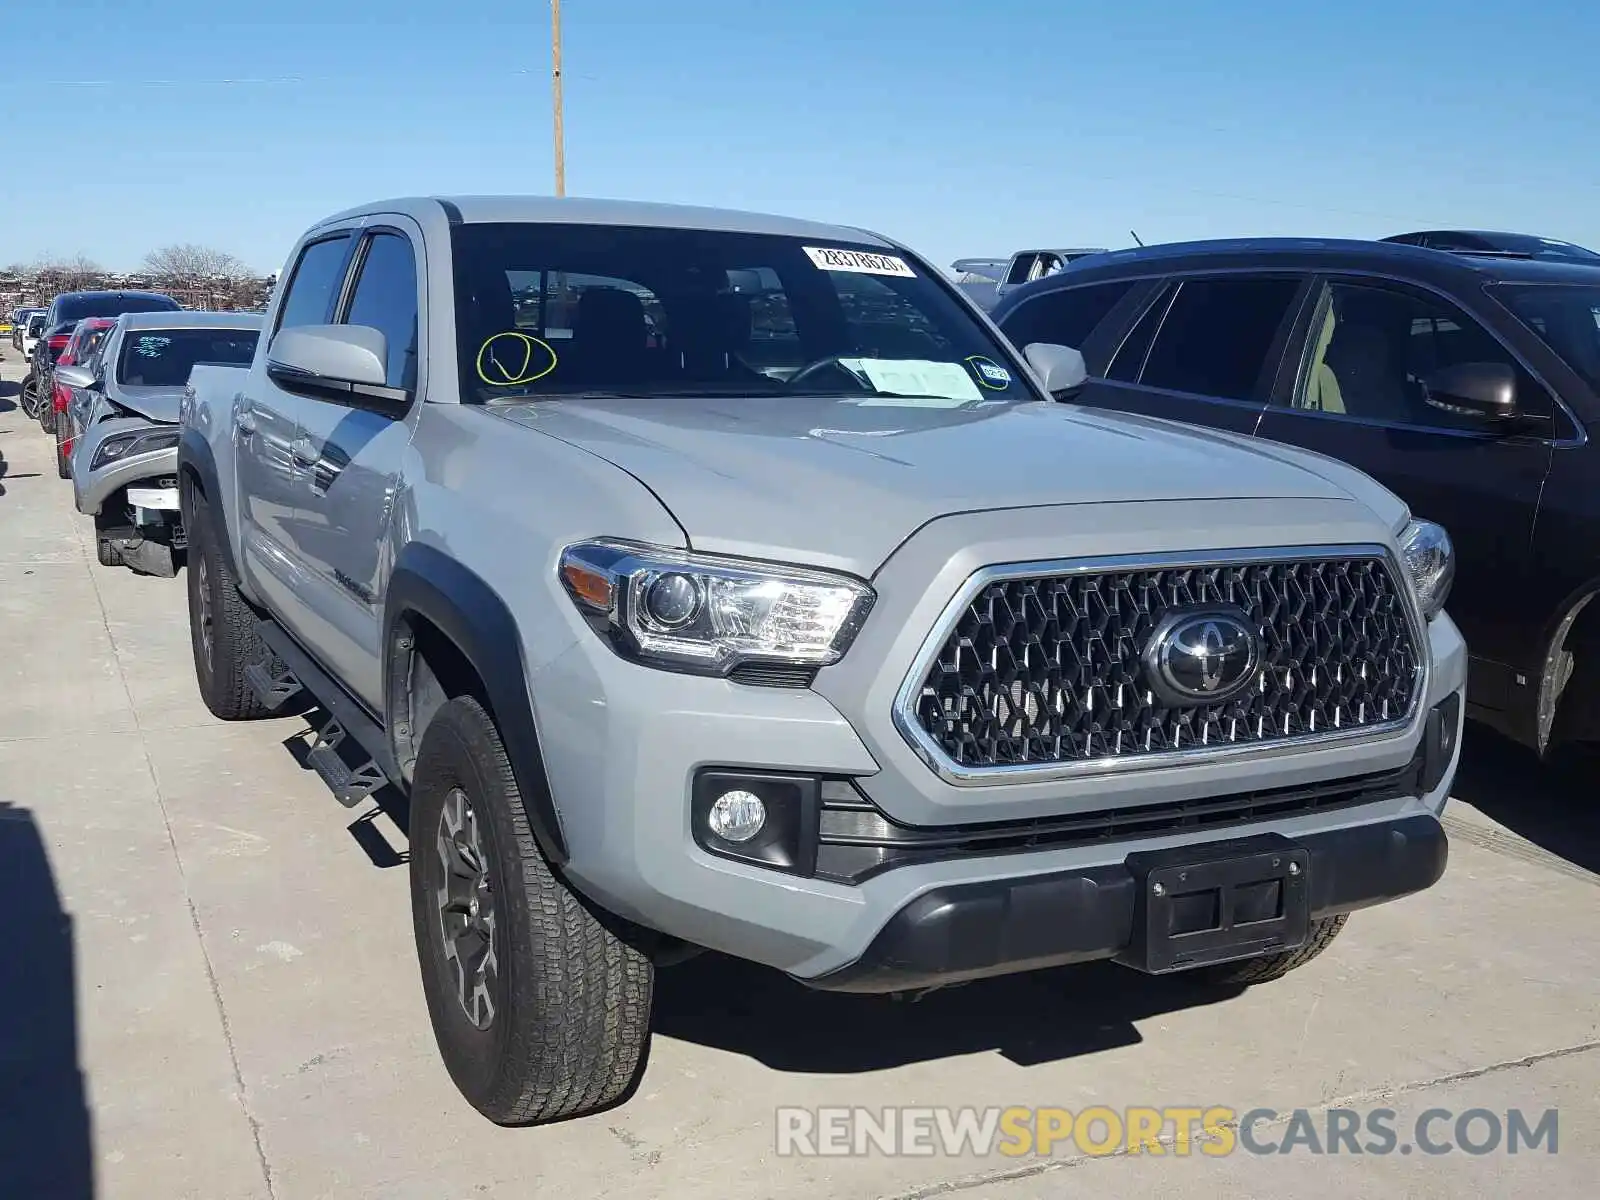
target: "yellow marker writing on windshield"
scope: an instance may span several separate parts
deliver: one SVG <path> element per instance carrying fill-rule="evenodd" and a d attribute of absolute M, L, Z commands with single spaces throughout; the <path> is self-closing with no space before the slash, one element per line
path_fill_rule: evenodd
<path fill-rule="evenodd" d="M 552 372 L 557 364 L 557 354 L 547 342 L 520 331 L 505 331 L 489 337 L 481 346 L 476 363 L 477 373 L 484 383 L 492 387 L 504 387 L 524 385 L 537 381 Z"/>

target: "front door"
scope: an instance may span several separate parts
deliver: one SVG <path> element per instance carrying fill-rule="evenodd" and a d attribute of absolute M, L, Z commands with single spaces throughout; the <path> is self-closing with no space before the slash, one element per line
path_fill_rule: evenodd
<path fill-rule="evenodd" d="M 314 399 L 303 399 L 295 452 L 303 464 L 300 516 L 294 527 L 293 554 L 305 573 L 306 600 L 312 610 L 305 632 L 307 646 L 358 698 L 381 710 L 381 630 L 384 583 L 392 566 L 389 527 L 401 463 L 417 411 L 404 418 Z M 384 333 L 387 346 L 386 385 L 417 395 L 421 368 L 418 333 L 421 231 L 387 227 L 364 230 L 355 253 L 354 280 L 335 323 L 369 326 Z"/>
<path fill-rule="evenodd" d="M 1103 378 L 1093 379 L 1083 392 L 1081 403 L 1250 435 L 1256 431 L 1308 281 L 1302 273 L 1285 273 L 1246 273 L 1177 279 L 1158 292 L 1111 357 Z"/>
<path fill-rule="evenodd" d="M 304 465 L 294 457 L 304 399 L 278 388 L 258 365 L 235 402 L 234 420 L 243 572 L 257 594 L 278 614 L 290 631 L 300 637 L 305 619 L 302 580 L 292 549 L 300 513 Z M 330 319 L 344 280 L 352 236 L 346 231 L 307 244 L 296 261 L 271 336 L 284 329 L 323 323 Z"/>
<path fill-rule="evenodd" d="M 1553 398 L 1481 322 L 1436 293 L 1397 282 L 1332 277 L 1318 283 L 1318 296 L 1293 391 L 1263 416 L 1258 435 L 1324 453 L 1356 466 L 1395 492 L 1417 517 L 1438 522 L 1449 531 L 1457 553 L 1457 577 L 1446 608 L 1461 629 L 1471 653 L 1470 698 L 1475 705 L 1497 710 L 1506 706 L 1515 667 L 1526 662 L 1533 626 L 1515 581 L 1529 568 L 1535 512 L 1553 452 L 1549 438 L 1526 434 L 1506 436 L 1481 419 L 1438 409 L 1426 403 L 1424 381 L 1440 367 L 1469 362 L 1502 362 L 1517 371 L 1519 406 L 1527 413 L 1558 420 Z"/>

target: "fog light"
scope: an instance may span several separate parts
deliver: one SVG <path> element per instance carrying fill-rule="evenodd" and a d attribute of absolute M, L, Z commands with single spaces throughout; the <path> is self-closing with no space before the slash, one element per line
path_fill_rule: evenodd
<path fill-rule="evenodd" d="M 766 821 L 766 809 L 760 798 L 748 790 L 731 790 L 718 796 L 711 806 L 707 819 L 710 830 L 717 836 L 731 843 L 747 842 L 761 831 Z"/>

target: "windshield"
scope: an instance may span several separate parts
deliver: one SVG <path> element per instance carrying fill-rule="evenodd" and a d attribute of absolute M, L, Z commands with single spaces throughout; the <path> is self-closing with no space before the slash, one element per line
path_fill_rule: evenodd
<path fill-rule="evenodd" d="M 101 316 L 114 317 L 123 313 L 179 310 L 179 304 L 169 297 L 112 294 L 64 298 L 57 303 L 56 320 L 60 325 L 91 317 Z"/>
<path fill-rule="evenodd" d="M 26 336 L 38 338 L 42 333 L 44 328 L 45 316 L 42 312 L 29 317 L 26 329 Z"/>
<path fill-rule="evenodd" d="M 468 402 L 595 393 L 632 396 L 835 394 L 861 397 L 861 403 L 949 407 L 1036 400 L 1010 351 L 991 337 L 950 290 L 919 267 L 867 245 L 770 235 L 646 227 L 509 223 L 459 225 L 452 231 L 462 396 Z"/>
<path fill-rule="evenodd" d="M 187 383 L 192 368 L 198 364 L 244 366 L 252 362 L 259 335 L 255 330 L 189 328 L 126 332 L 117 368 L 117 382 L 127 387 L 181 387 Z"/>
<path fill-rule="evenodd" d="M 1522 285 L 1502 284 L 1490 288 L 1491 293 L 1531 329 L 1596 391 L 1600 393 L 1600 285 Z"/>

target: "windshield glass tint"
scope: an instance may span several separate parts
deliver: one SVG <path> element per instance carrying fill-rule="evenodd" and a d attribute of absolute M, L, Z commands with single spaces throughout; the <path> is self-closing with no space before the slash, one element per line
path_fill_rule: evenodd
<path fill-rule="evenodd" d="M 1530 285 L 1499 285 L 1491 289 L 1493 294 L 1541 337 L 1564 361 L 1593 387 L 1600 392 L 1600 286 Z"/>
<path fill-rule="evenodd" d="M 907 261 L 865 245 L 779 236 L 660 228 L 507 223 L 461 225 L 453 230 L 462 394 L 468 402 L 592 392 L 644 396 L 826 393 L 861 397 L 863 403 L 951 407 L 1038 399 L 1019 379 L 1019 366 L 944 286 Z"/>
<path fill-rule="evenodd" d="M 186 384 L 191 370 L 196 364 L 247 365 L 252 361 L 259 334 L 253 330 L 217 329 L 166 329 L 145 331 L 130 330 L 125 334 L 118 367 L 117 382 L 128 387 L 179 387 Z"/>
<path fill-rule="evenodd" d="M 59 302 L 56 316 L 59 323 L 66 323 L 97 316 L 116 316 L 123 313 L 178 310 L 179 306 L 176 301 L 164 296 L 121 296 L 113 295 L 66 298 Z"/>

